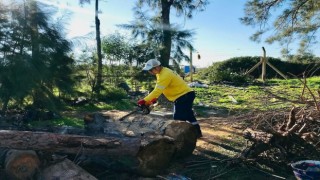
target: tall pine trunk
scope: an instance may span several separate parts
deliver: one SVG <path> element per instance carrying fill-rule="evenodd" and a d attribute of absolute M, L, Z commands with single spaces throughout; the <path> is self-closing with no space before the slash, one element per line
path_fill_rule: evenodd
<path fill-rule="evenodd" d="M 33 105 L 36 107 L 40 107 L 42 106 L 42 102 L 40 94 L 43 94 L 39 91 L 41 91 L 41 82 L 42 84 L 41 77 L 43 69 L 43 68 L 40 62 L 40 53 L 39 38 L 38 19 L 37 15 L 38 11 L 37 3 L 36 1 L 32 1 L 31 3 L 30 1 L 30 7 L 28 12 L 27 12 L 29 19 L 26 19 L 26 21 L 30 21 L 31 27 L 31 41 L 32 59 L 32 63 L 35 67 L 38 74 L 40 78 L 41 79 L 34 79 L 38 85 L 38 88 L 34 89 L 33 94 Z"/>
<path fill-rule="evenodd" d="M 96 0 L 95 3 L 95 16 L 96 34 L 97 51 L 98 61 L 98 67 L 97 78 L 96 91 L 99 95 L 102 85 L 102 59 L 101 46 L 100 29 L 100 21 L 98 17 L 98 15 L 99 3 L 98 5 L 99 0 Z"/>
<path fill-rule="evenodd" d="M 162 12 L 161 10 L 162 16 L 161 15 L 162 20 L 163 36 L 163 38 L 162 47 L 160 51 L 161 58 L 160 62 L 161 60 L 162 65 L 168 67 L 169 65 L 170 56 L 172 41 L 171 33 L 170 16 L 170 9 L 172 2 L 172 0 L 168 1 L 169 0 L 161 0 L 162 8 Z"/>

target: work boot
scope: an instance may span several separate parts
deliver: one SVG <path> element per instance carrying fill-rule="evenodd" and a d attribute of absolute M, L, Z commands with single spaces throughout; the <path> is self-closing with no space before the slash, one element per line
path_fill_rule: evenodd
<path fill-rule="evenodd" d="M 203 138 L 201 130 L 199 131 L 198 131 L 197 135 L 197 139 L 201 138 L 202 136 Z"/>
<path fill-rule="evenodd" d="M 196 127 L 197 133 L 197 139 L 202 137 L 202 132 L 200 127 L 199 124 L 195 124 L 197 125 L 193 125 Z"/>

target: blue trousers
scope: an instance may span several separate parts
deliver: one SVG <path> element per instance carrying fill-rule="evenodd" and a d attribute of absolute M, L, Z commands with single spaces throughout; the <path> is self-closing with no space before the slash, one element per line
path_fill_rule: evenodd
<path fill-rule="evenodd" d="M 174 108 L 173 119 L 176 120 L 187 121 L 194 125 L 195 125 L 199 126 L 193 111 L 192 109 L 194 98 L 195 100 L 195 92 L 193 91 L 190 92 L 180 97 L 175 101 L 174 102 Z"/>

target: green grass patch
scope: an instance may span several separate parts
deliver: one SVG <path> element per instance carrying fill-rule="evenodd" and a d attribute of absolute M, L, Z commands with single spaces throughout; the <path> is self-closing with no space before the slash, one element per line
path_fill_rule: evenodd
<path fill-rule="evenodd" d="M 237 111 L 260 110 L 264 111 L 268 110 L 272 110 L 285 108 L 289 108 L 293 106 L 300 106 L 304 105 L 300 100 L 302 95 L 306 100 L 312 100 L 311 93 L 306 89 L 303 91 L 304 84 L 298 79 L 291 79 L 287 80 L 279 79 L 269 79 L 265 84 L 257 85 L 243 86 L 243 87 L 220 84 L 212 85 L 208 88 L 195 88 L 196 94 L 195 104 L 215 108 L 229 109 L 231 111 Z M 320 77 L 314 77 L 306 79 L 307 85 L 311 90 L 311 91 L 316 97 L 318 96 L 317 91 L 320 86 Z M 297 103 L 300 101 L 301 103 Z"/>
<path fill-rule="evenodd" d="M 52 127 L 69 126 L 78 128 L 82 128 L 84 127 L 83 123 L 83 119 L 67 117 L 65 117 L 63 118 L 56 119 L 41 121 L 32 121 L 27 125 L 31 128 L 44 127 Z"/>

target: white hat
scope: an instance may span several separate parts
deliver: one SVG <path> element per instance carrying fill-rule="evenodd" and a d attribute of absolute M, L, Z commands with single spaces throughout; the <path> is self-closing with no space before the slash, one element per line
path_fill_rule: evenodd
<path fill-rule="evenodd" d="M 161 64 L 158 60 L 154 59 L 151 59 L 147 61 L 143 69 L 141 70 L 148 71 L 154 67 L 160 66 Z"/>

